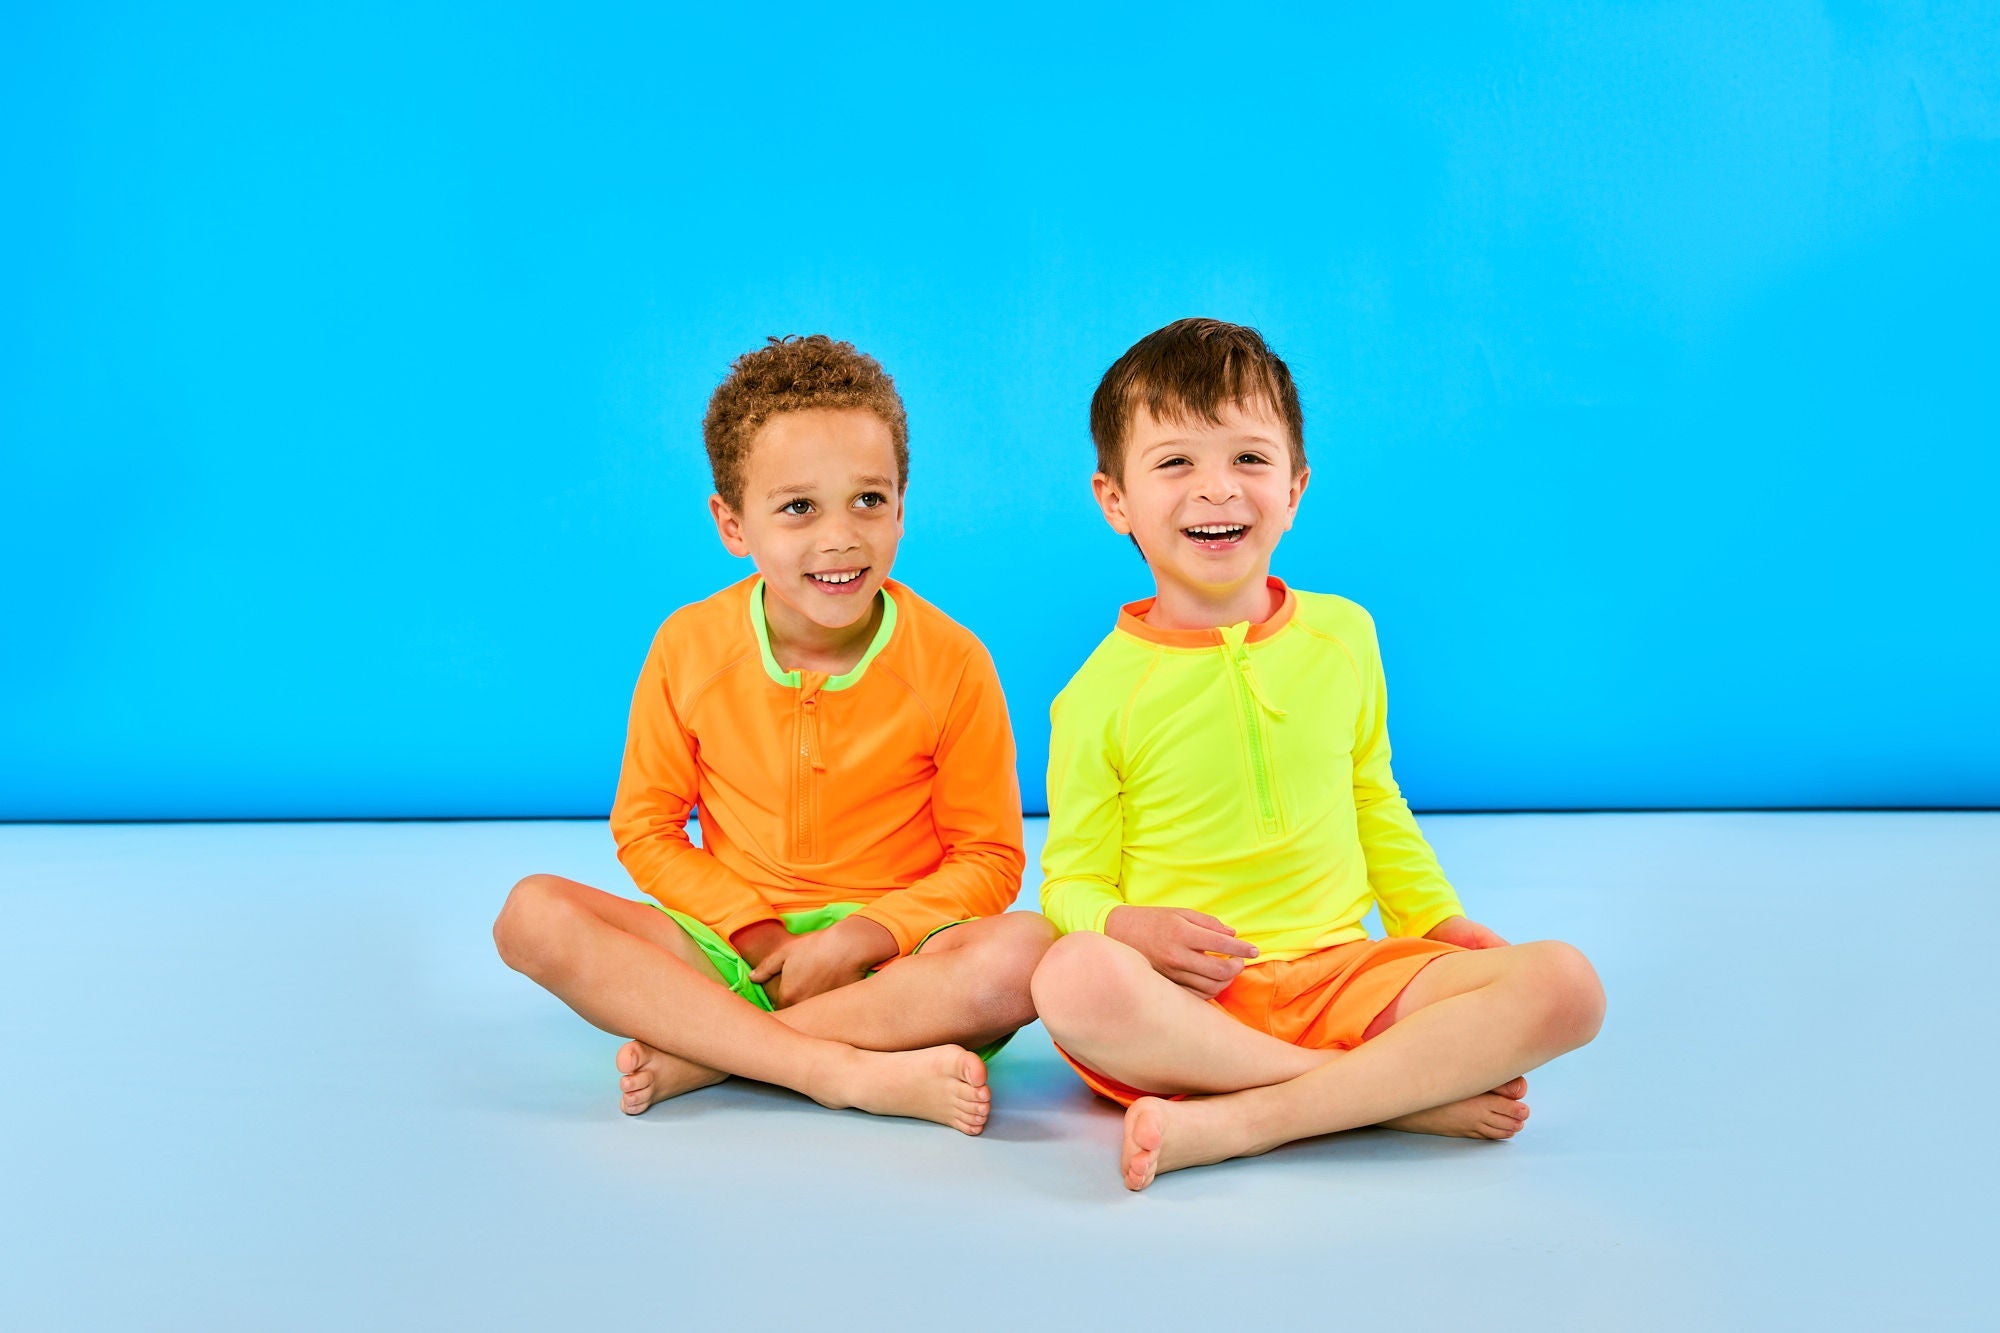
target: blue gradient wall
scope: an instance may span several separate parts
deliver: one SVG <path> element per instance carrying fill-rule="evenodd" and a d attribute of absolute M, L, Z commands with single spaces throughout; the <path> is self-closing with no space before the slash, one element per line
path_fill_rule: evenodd
<path fill-rule="evenodd" d="M 698 417 L 729 357 L 771 333 L 828 330 L 881 355 L 909 400 L 915 471 L 901 575 L 987 639 L 1010 692 L 1030 807 L 1041 803 L 1047 703 L 1145 573 L 1090 505 L 1085 406 L 1097 375 L 1134 337 L 1195 312 L 1257 324 L 1290 359 L 1304 389 L 1315 482 L 1278 572 L 1371 606 L 1386 644 L 1400 775 L 1419 806 L 1462 808 L 2000 803 L 2000 559 L 1993 534 L 2000 442 L 2000 22 L 1992 5 L 1673 4 L 1445 9 L 1394 19 L 1305 8 L 853 12 L 771 6 L 691 15 L 511 7 L 190 5 L 15 11 L 0 78 L 0 818 L 583 814 L 607 808 L 631 682 L 658 619 L 739 573 L 706 524 Z"/>

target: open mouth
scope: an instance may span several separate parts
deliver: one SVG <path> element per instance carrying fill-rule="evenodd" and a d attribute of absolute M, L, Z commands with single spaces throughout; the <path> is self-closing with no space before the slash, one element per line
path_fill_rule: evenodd
<path fill-rule="evenodd" d="M 1239 543 L 1247 535 L 1248 525 L 1224 524 L 1205 524 L 1182 528 L 1183 535 L 1205 550 L 1226 550 Z"/>
<path fill-rule="evenodd" d="M 860 586 L 867 571 L 867 567 L 806 573 L 807 580 L 820 590 L 835 594 L 853 591 Z"/>

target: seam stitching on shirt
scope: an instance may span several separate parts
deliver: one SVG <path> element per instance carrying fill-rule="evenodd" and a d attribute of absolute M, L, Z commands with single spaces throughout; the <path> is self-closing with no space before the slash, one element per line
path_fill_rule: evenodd
<path fill-rule="evenodd" d="M 892 666 L 884 666 L 879 659 L 873 666 L 899 683 L 923 711 L 932 729 L 932 745 L 934 750 L 942 738 L 942 728 L 939 723 L 935 712 L 919 690 L 902 673 Z"/>
<path fill-rule="evenodd" d="M 754 653 L 739 653 L 737 657 L 733 658 L 717 669 L 701 682 L 687 697 L 684 703 L 677 709 L 683 722 L 709 688 L 721 677 L 736 668 L 741 666 L 747 658 L 761 656 Z M 759 672 L 762 673 L 762 665 L 759 659 Z"/>
<path fill-rule="evenodd" d="M 1132 689 L 1121 713 L 1118 738 L 1121 782 L 1124 778 L 1123 764 L 1129 751 L 1129 730 L 1132 715 L 1136 708 L 1137 699 L 1161 661 L 1160 654 L 1156 652 L 1149 655 L 1146 668 Z"/>
<path fill-rule="evenodd" d="M 1366 673 L 1362 671 L 1354 651 L 1344 638 L 1327 632 L 1310 625 L 1301 626 L 1310 634 L 1334 645 L 1340 649 L 1355 674 L 1357 683 L 1365 689 L 1367 680 Z"/>

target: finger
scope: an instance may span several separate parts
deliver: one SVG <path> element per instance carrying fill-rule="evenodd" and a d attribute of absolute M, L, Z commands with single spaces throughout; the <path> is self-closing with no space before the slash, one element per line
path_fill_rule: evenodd
<path fill-rule="evenodd" d="M 1191 972 L 1183 971 L 1171 975 L 1170 978 L 1186 989 L 1206 1000 L 1211 1000 L 1217 997 L 1225 987 L 1226 983 Z"/>
<path fill-rule="evenodd" d="M 761 985 L 781 973 L 784 965 L 783 952 L 773 951 L 764 961 L 753 968 L 750 974 L 750 980 Z"/>
<path fill-rule="evenodd" d="M 1255 946 L 1236 937 L 1234 933 L 1226 928 L 1220 931 L 1191 922 L 1180 928 L 1178 942 L 1200 951 L 1219 953 L 1245 958 L 1257 956 L 1258 951 Z"/>
<path fill-rule="evenodd" d="M 1198 926 L 1232 937 L 1236 933 L 1218 918 L 1192 909 L 1175 909 L 1176 913 L 1186 920 Z"/>
<path fill-rule="evenodd" d="M 787 1004 L 802 1003 L 824 992 L 828 987 L 817 979 L 809 979 L 801 983 L 796 982 L 787 989 Z"/>
<path fill-rule="evenodd" d="M 1195 953 L 1178 960 L 1180 969 L 1225 985 L 1240 973 L 1244 965 L 1240 959 L 1216 957 L 1205 953 Z"/>
<path fill-rule="evenodd" d="M 1256 946 L 1231 934 L 1222 935 L 1211 932 L 1200 932 L 1190 943 L 1192 947 L 1205 953 L 1221 954 L 1237 958 L 1248 959 L 1257 957 L 1260 953 Z"/>

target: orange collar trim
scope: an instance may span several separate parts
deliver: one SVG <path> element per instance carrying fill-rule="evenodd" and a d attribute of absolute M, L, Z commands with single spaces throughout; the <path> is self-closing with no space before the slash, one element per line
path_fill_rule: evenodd
<path fill-rule="evenodd" d="M 1175 648 L 1206 648 L 1221 645 L 1225 641 L 1220 628 L 1188 629 L 1169 629 L 1152 626 L 1143 619 L 1158 600 L 1152 597 L 1121 606 L 1117 629 L 1149 643 Z M 1267 576 L 1267 588 L 1281 594 L 1281 600 L 1277 610 L 1266 619 L 1251 626 L 1245 638 L 1248 643 L 1257 643 L 1274 636 L 1290 622 L 1296 610 L 1296 597 L 1279 578 Z"/>

